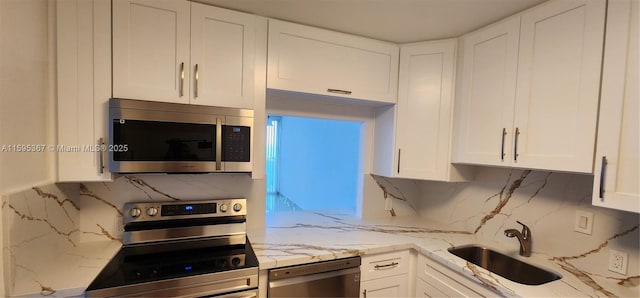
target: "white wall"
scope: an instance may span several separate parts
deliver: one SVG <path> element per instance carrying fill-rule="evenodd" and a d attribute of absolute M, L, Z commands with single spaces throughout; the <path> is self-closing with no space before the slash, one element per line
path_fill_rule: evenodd
<path fill-rule="evenodd" d="M 40 0 L 0 0 L 0 145 L 41 144 L 50 144 L 53 138 L 53 118 L 50 113 L 53 102 L 50 96 L 52 89 L 50 88 L 53 77 L 49 75 L 51 71 L 52 41 L 49 37 L 53 27 L 49 25 L 53 20 L 50 13 L 54 1 Z M 50 169 L 51 153 L 32 153 L 0 152 L 0 197 L 5 194 L 49 182 L 51 181 Z M 5 295 L 5 284 L 0 282 L 0 297 Z M 3 267 L 0 263 L 0 280 L 4 280 Z"/>
<path fill-rule="evenodd" d="M 45 0 L 0 0 L 0 145 L 39 144 L 47 144 L 51 141 L 53 129 L 53 115 L 49 112 L 53 102 L 50 98 L 49 53 L 48 24 L 49 2 Z M 49 166 L 49 154 L 43 153 L 0 152 L 0 192 L 5 194 L 45 183 L 50 181 Z"/>

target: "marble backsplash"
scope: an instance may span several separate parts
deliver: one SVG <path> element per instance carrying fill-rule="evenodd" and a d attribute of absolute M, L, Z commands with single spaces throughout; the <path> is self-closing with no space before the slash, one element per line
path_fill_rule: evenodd
<path fill-rule="evenodd" d="M 516 219 L 526 224 L 533 230 L 533 252 L 546 255 L 565 270 L 564 274 L 572 274 L 594 289 L 602 288 L 604 293 L 613 287 L 638 288 L 640 281 L 640 243 L 638 226 L 640 215 L 591 206 L 591 176 L 559 173 L 488 168 L 479 168 L 475 181 L 460 183 L 427 182 L 388 178 L 366 174 L 363 180 L 363 201 L 357 215 L 366 218 L 400 217 L 417 215 L 450 230 L 474 235 L 478 242 L 517 249 L 518 241 L 503 235 L 504 229 L 519 228 Z M 110 249 L 116 251 L 122 235 L 119 225 L 123 204 L 132 201 L 165 201 L 238 197 L 246 197 L 251 211 L 248 218 L 248 228 L 264 228 L 265 180 L 252 180 L 250 176 L 243 174 L 168 175 L 164 174 L 120 175 L 111 183 L 74 183 L 39 186 L 3 197 L 2 209 L 5 288 L 12 294 L 36 293 L 61 295 L 67 278 L 51 271 L 50 262 L 77 266 L 78 278 L 96 275 L 106 260 L 91 257 L 90 251 Z M 606 270 L 610 248 L 630 254 L 627 276 Z M 594 213 L 594 222 L 592 236 L 573 231 L 576 209 Z"/>
<path fill-rule="evenodd" d="M 141 201 L 174 201 L 241 197 L 247 199 L 248 210 L 262 210 L 248 214 L 247 227 L 264 225 L 264 180 L 253 180 L 248 174 L 211 174 L 189 175 L 146 174 L 118 176 L 113 182 L 97 183 L 63 183 L 40 186 L 4 196 L 2 202 L 3 254 L 3 267 L 5 278 L 5 289 L 9 295 L 29 295 L 38 292 L 42 295 L 66 296 L 64 290 L 67 284 L 69 288 L 77 287 L 78 279 L 87 278 L 86 285 L 105 265 L 104 251 L 116 251 L 121 246 L 123 205 L 128 202 Z M 60 276 L 55 269 L 58 265 L 70 268 L 77 276 Z M 92 258 L 94 252 L 101 257 Z"/>
<path fill-rule="evenodd" d="M 491 168 L 478 168 L 475 181 L 459 183 L 427 182 L 409 182 L 405 180 L 374 177 L 380 184 L 381 190 L 400 203 L 412 204 L 421 217 L 437 223 L 451 231 L 462 231 L 472 233 L 478 242 L 499 247 L 518 247 L 518 240 L 504 236 L 504 229 L 521 229 L 518 220 L 529 226 L 532 232 L 533 252 L 546 255 L 565 270 L 564 274 L 572 274 L 589 286 L 609 296 L 616 296 L 604 289 L 620 287 L 640 289 L 640 215 L 626 212 L 591 206 L 593 176 L 539 171 Z M 607 270 L 610 248 L 629 254 L 627 276 Z M 577 210 L 593 213 L 593 230 L 591 235 L 574 232 L 575 218 Z"/>
<path fill-rule="evenodd" d="M 265 186 L 265 180 L 253 180 L 248 174 L 184 174 L 178 175 L 156 174 L 146 174 L 144 175 L 123 175 L 109 183 L 80 183 L 79 188 L 80 207 L 81 209 L 80 220 L 82 228 L 93 229 L 97 232 L 105 231 L 118 240 L 122 238 L 120 225 L 123 205 L 128 202 L 198 200 L 225 198 L 247 198 L 247 210 L 257 210 L 261 212 L 249 212 L 247 219 L 247 227 L 262 226 L 264 222 Z M 82 234 L 82 241 L 89 241 L 98 240 L 101 236 L 94 234 Z"/>
<path fill-rule="evenodd" d="M 63 289 L 75 287 L 76 281 L 95 276 L 107 260 L 104 256 L 96 252 L 115 251 L 122 244 L 115 240 L 99 226 L 85 227 L 81 222 L 81 206 L 78 184 L 51 184 L 32 188 L 5 196 L 2 201 L 3 265 L 5 289 L 10 296 L 29 295 L 36 293 L 43 295 L 66 296 Z M 82 244 L 82 238 L 89 235 L 101 240 L 87 245 Z M 65 275 L 57 273 L 60 267 L 75 268 Z"/>

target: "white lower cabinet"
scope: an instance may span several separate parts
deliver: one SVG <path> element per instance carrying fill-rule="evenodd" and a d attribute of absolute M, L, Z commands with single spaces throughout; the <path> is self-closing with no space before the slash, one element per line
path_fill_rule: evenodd
<path fill-rule="evenodd" d="M 437 286 L 435 286 L 428 282 L 420 278 L 417 278 L 416 284 L 415 297 L 426 297 L 424 298 L 431 297 L 450 297 L 453 295 L 448 294 Z"/>
<path fill-rule="evenodd" d="M 409 294 L 409 286 L 411 258 L 409 250 L 378 254 L 362 257 L 361 274 L 360 297 L 366 298 L 371 297 L 407 297 Z"/>
<path fill-rule="evenodd" d="M 409 278 L 407 273 L 400 275 L 377 279 L 364 281 L 361 282 L 361 290 L 360 297 L 366 298 L 377 297 L 407 297 L 409 292 L 408 286 L 408 282 Z"/>
<path fill-rule="evenodd" d="M 498 295 L 477 283 L 470 280 L 458 273 L 434 261 L 423 255 L 418 255 L 415 297 L 492 297 Z"/>

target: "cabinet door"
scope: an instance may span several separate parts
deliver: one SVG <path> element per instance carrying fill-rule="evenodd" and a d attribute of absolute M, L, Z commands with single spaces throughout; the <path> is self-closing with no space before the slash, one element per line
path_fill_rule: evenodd
<path fill-rule="evenodd" d="M 467 278 L 447 267 L 434 261 L 423 255 L 418 255 L 417 272 L 416 297 L 493 297 L 497 295 L 482 286 L 482 285 Z"/>
<path fill-rule="evenodd" d="M 419 278 L 417 278 L 416 284 L 415 297 L 418 298 L 444 297 L 448 297 L 445 293 L 441 291 L 437 288 L 431 285 L 425 281 Z"/>
<path fill-rule="evenodd" d="M 57 182 L 82 181 L 108 181 L 113 178 L 106 168 L 106 153 L 99 149 L 100 141 L 107 143 L 107 122 L 108 100 L 111 96 L 111 1 L 107 0 L 62 0 L 56 2 L 57 24 L 57 87 L 58 137 L 57 142 L 60 146 L 57 151 Z"/>
<path fill-rule="evenodd" d="M 514 144 L 515 155 L 513 164 L 518 167 L 592 173 L 597 118 L 606 0 L 563 0 L 548 2 L 522 14 L 514 129 L 515 129 Z"/>
<path fill-rule="evenodd" d="M 450 162 L 450 151 L 452 120 L 452 93 L 454 73 L 456 40 L 443 41 L 403 46 L 401 50 L 399 88 L 396 136 L 397 158 L 397 177 L 419 179 L 446 179 Z"/>
<path fill-rule="evenodd" d="M 206 105 L 245 108 L 252 108 L 253 104 L 255 40 L 255 16 L 191 2 L 191 79 L 192 83 L 191 94 L 191 103 Z"/>
<path fill-rule="evenodd" d="M 598 137 L 593 195 L 593 205 L 601 206 L 640 213 L 640 173 L 639 123 L 640 99 L 638 83 L 640 79 L 639 74 L 639 44 L 638 35 L 640 6 L 638 1 L 625 0 L 609 1 L 603 72 Z"/>
<path fill-rule="evenodd" d="M 189 2 L 180 0 L 113 0 L 113 97 L 147 100 L 189 103 L 189 91 L 190 71 L 189 67 L 190 9 Z"/>
<path fill-rule="evenodd" d="M 376 279 L 372 280 L 362 281 L 360 289 L 361 293 L 360 297 L 366 298 L 379 297 L 408 297 L 408 274 L 394 276 Z"/>
<path fill-rule="evenodd" d="M 311 27 L 269 19 L 268 80 L 268 88 L 361 99 L 390 103 L 395 103 L 397 98 L 398 58 L 398 45 L 370 39 Z"/>
<path fill-rule="evenodd" d="M 509 166 L 511 157 L 512 128 L 515 98 L 520 22 L 520 17 L 514 17 L 467 35 L 461 39 L 463 46 L 461 83 L 462 87 L 460 95 L 457 99 L 456 124 L 456 141 L 453 161 L 461 163 Z"/>

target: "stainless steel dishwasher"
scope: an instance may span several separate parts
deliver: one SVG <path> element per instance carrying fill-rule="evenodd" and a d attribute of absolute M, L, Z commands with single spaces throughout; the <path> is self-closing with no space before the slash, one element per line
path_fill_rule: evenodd
<path fill-rule="evenodd" d="M 269 271 L 269 276 L 268 297 L 358 297 L 360 286 L 360 270 L 361 258 L 358 256 L 348 258 L 274 269 Z"/>

